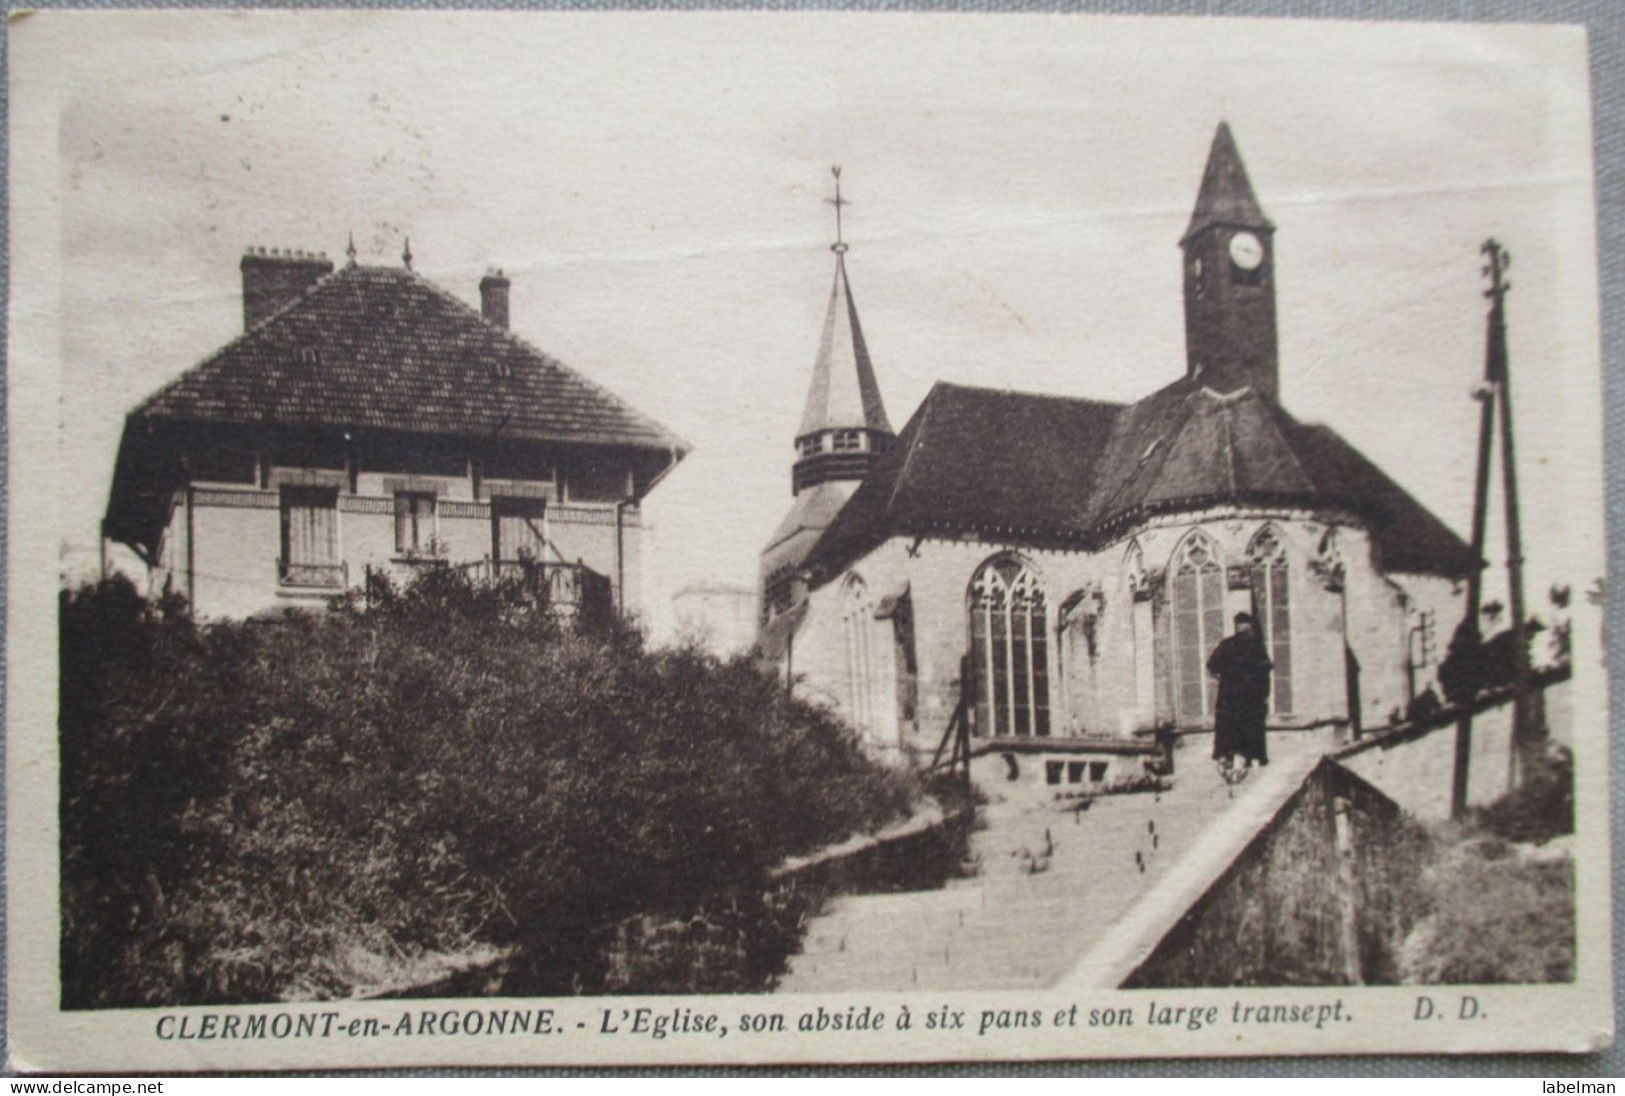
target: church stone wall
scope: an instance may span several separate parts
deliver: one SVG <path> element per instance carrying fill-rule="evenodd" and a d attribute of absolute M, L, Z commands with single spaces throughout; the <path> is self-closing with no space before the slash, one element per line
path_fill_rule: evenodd
<path fill-rule="evenodd" d="M 961 661 L 969 646 L 967 595 L 973 575 L 982 564 L 1004 550 L 1003 546 L 979 541 L 897 538 L 883 544 L 846 572 L 858 575 L 878 597 L 909 590 L 918 670 L 917 718 L 913 727 L 898 728 L 904 748 L 917 755 L 936 750 L 960 697 Z M 812 591 L 808 614 L 795 638 L 792 669 L 803 695 L 823 702 L 850 719 L 850 676 L 846 663 L 844 623 L 840 599 L 843 580 L 834 580 Z M 1062 598 L 1099 574 L 1094 558 L 1084 553 L 1023 549 L 1018 553 L 1041 574 L 1052 614 Z M 1068 725 L 1058 704 L 1055 643 L 1049 644 L 1055 734 L 1065 733 Z"/>
<path fill-rule="evenodd" d="M 1434 576 L 1396 574 L 1390 576 L 1405 594 L 1408 646 L 1415 666 L 1413 672 L 1414 689 L 1417 695 L 1430 686 L 1442 697 L 1437 681 L 1438 666 L 1448 651 L 1449 642 L 1465 610 L 1465 582 Z"/>
<path fill-rule="evenodd" d="M 1171 573 L 1180 544 L 1197 528 L 1214 540 L 1224 566 L 1245 565 L 1256 538 L 1266 528 L 1273 529 L 1286 548 L 1292 632 L 1291 710 L 1272 716 L 1272 725 L 1304 726 L 1347 718 L 1349 702 L 1349 676 L 1344 639 L 1358 666 L 1358 692 L 1363 726 L 1383 726 L 1433 679 L 1438 658 L 1460 609 L 1461 597 L 1455 582 L 1430 576 L 1385 576 L 1378 570 L 1366 530 L 1346 519 L 1327 521 L 1323 515 L 1228 510 L 1170 519 L 1142 528 L 1101 553 L 1107 557 L 1137 544 L 1147 568 L 1160 583 L 1156 591 L 1159 693 L 1158 722 L 1172 719 L 1172 697 L 1166 695 L 1173 670 L 1164 653 L 1172 639 L 1167 623 Z M 1423 611 L 1433 613 L 1437 641 L 1433 659 L 1411 670 L 1411 631 L 1419 625 Z M 1251 609 L 1251 595 L 1246 589 L 1228 589 L 1226 632 L 1235 613 Z M 1329 531 L 1335 544 L 1335 559 L 1327 559 L 1324 548 Z"/>
<path fill-rule="evenodd" d="M 1454 724 L 1399 742 L 1374 746 L 1341 758 L 1340 763 L 1382 791 L 1413 816 L 1430 822 L 1450 819 L 1457 732 Z M 1515 788 L 1515 773 L 1510 702 L 1476 714 L 1473 721 L 1468 765 L 1467 806 L 1476 808 L 1486 805 Z"/>
<path fill-rule="evenodd" d="M 822 701 L 850 719 L 851 678 L 842 592 L 847 575 L 858 575 L 877 599 L 909 591 L 918 666 L 917 719 L 909 726 L 898 718 L 889 681 L 876 691 L 884 698 L 869 737 L 880 744 L 927 756 L 937 748 L 960 697 L 961 660 L 969 648 L 967 598 L 973 576 L 984 563 L 1006 551 L 1023 557 L 1043 580 L 1050 617 L 1050 673 L 1053 735 L 1128 736 L 1174 723 L 1169 596 L 1176 554 L 1195 529 L 1212 539 L 1223 567 L 1244 567 L 1261 531 L 1272 530 L 1286 551 L 1291 621 L 1291 708 L 1272 716 L 1272 726 L 1303 727 L 1348 719 L 1350 699 L 1348 649 L 1358 667 L 1358 694 L 1362 726 L 1382 726 L 1430 681 L 1461 602 L 1453 582 L 1424 576 L 1385 576 L 1378 571 L 1365 530 L 1345 520 L 1329 522 L 1321 514 L 1227 510 L 1175 516 L 1145 525 L 1096 553 L 1020 548 L 979 540 L 892 538 L 836 579 L 812 591 L 808 614 L 795 638 L 792 668 L 803 695 Z M 1433 664 L 1411 668 L 1412 633 L 1425 611 L 1435 614 L 1437 640 Z M 1225 630 L 1231 632 L 1233 615 L 1253 608 L 1250 589 L 1226 581 Z M 896 674 L 890 659 L 877 659 L 871 674 Z M 888 641 L 874 644 L 889 653 L 890 624 L 881 620 Z"/>

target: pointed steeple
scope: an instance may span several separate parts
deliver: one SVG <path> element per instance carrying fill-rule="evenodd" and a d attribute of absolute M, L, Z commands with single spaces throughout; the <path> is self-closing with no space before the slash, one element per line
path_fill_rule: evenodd
<path fill-rule="evenodd" d="M 892 434 L 850 288 L 844 260 L 844 245 L 838 245 L 834 282 L 802 420 L 797 433 L 798 438 L 826 429 L 866 429 Z"/>
<path fill-rule="evenodd" d="M 1253 190 L 1228 122 L 1221 121 L 1213 138 L 1196 205 L 1181 242 L 1214 225 L 1270 230 L 1275 227 L 1264 214 Z"/>
<path fill-rule="evenodd" d="M 1251 185 L 1229 125 L 1221 122 L 1213 139 L 1193 214 L 1180 244 L 1184 258 L 1184 301 L 1188 379 L 1221 395 L 1251 387 L 1272 401 L 1280 399 L 1275 298 L 1274 226 L 1264 214 Z"/>
<path fill-rule="evenodd" d="M 849 202 L 840 195 L 840 167 L 835 167 L 835 198 L 836 227 L 834 281 L 801 424 L 795 439 L 796 455 L 792 477 L 794 501 L 760 556 L 762 649 L 772 659 L 787 659 L 793 632 L 804 614 L 807 591 L 801 563 L 882 455 L 896 439 L 886 414 L 849 285 L 845 262 L 848 246 L 843 237 L 842 210 Z"/>
<path fill-rule="evenodd" d="M 840 168 L 834 168 L 836 194 L 830 201 L 836 211 L 835 274 L 825 321 L 801 422 L 795 441 L 798 457 L 793 470 L 793 489 L 799 493 L 803 488 L 830 481 L 859 482 L 877 457 L 896 436 L 888 420 L 851 291 L 845 263 L 848 246 L 843 239 L 841 210 L 850 203 L 840 195 Z"/>

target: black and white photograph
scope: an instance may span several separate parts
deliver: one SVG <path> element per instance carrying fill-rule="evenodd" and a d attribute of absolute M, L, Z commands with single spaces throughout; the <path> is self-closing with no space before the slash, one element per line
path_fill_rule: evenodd
<path fill-rule="evenodd" d="M 1581 27 L 979 14 L 399 12 L 40 12 L 12 21 L 8 754 L 8 1027 L 19 1068 L 82 1070 L 939 1061 L 1598 1049 L 1612 1041 L 1601 367 L 1587 38 Z"/>

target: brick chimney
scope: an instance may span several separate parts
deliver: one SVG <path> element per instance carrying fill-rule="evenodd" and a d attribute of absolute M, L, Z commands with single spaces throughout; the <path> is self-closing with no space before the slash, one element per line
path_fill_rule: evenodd
<path fill-rule="evenodd" d="M 509 294 L 510 282 L 501 269 L 489 269 L 479 284 L 482 315 L 487 322 L 505 329 L 509 327 Z"/>
<path fill-rule="evenodd" d="M 245 330 L 250 330 L 300 297 L 322 278 L 334 272 L 334 264 L 322 253 L 277 249 L 249 248 L 240 263 L 243 288 L 243 309 Z"/>

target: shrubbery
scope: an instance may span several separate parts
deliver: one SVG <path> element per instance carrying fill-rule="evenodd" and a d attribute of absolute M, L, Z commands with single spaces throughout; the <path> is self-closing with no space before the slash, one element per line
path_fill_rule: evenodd
<path fill-rule="evenodd" d="M 376 586 L 368 607 L 200 627 L 175 603 L 148 604 L 122 579 L 63 593 L 61 666 L 63 1001 L 68 1008 L 249 1001 L 343 995 L 387 980 L 427 954 L 516 945 L 535 993 L 604 988 L 605 945 L 629 916 L 702 910 L 732 892 L 761 898 L 766 872 L 782 859 L 901 816 L 916 790 L 910 781 L 865 759 L 849 731 L 827 712 L 789 698 L 775 679 L 745 660 L 724 663 L 694 649 L 647 651 L 637 633 L 614 624 L 586 632 L 560 624 L 521 581 L 481 586 L 448 569 L 429 571 L 405 591 Z"/>
<path fill-rule="evenodd" d="M 1560 840 L 1545 851 L 1541 847 L 1573 833 L 1573 762 L 1570 750 L 1554 744 L 1533 763 L 1518 787 L 1473 813 L 1466 824 L 1437 826 L 1427 861 L 1421 864 L 1417 882 L 1429 901 L 1429 911 L 1404 942 L 1404 981 L 1423 983 L 1511 983 L 1572 981 L 1575 971 L 1575 865 Z"/>

